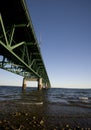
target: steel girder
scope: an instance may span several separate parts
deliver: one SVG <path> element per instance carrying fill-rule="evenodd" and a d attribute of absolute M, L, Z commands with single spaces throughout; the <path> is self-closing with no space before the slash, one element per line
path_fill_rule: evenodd
<path fill-rule="evenodd" d="M 12 16 L 9 20 L 11 21 L 8 23 L 4 15 L 4 20 L 3 17 L 3 10 L 0 10 L 0 56 L 0 68 L 4 69 L 11 72 L 15 73 L 27 78 L 38 78 L 42 77 L 44 83 L 47 83 L 49 86 L 50 88 L 50 83 L 46 70 L 42 57 L 39 45 L 38 44 L 34 31 L 33 26 L 31 22 L 31 18 L 29 22 L 29 17 L 27 10 L 26 4 L 25 4 L 24 0 L 19 0 L 21 4 L 22 2 L 21 6 L 23 5 L 24 11 L 27 12 L 25 15 L 27 14 L 28 16 L 25 17 L 28 17 L 28 22 L 26 19 L 26 21 L 22 23 L 23 22 L 19 20 L 19 23 L 17 22 L 14 23 L 12 19 L 16 19 Z M 6 3 L 7 0 L 5 0 Z M 8 18 L 7 15 L 6 17 Z M 15 11 L 14 13 L 16 13 Z M 18 21 L 17 19 L 16 21 Z M 5 25 L 4 23 L 5 21 Z"/>

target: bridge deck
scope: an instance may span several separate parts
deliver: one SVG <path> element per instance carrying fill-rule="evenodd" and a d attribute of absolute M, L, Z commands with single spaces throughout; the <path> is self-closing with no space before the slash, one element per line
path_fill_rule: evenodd
<path fill-rule="evenodd" d="M 0 5 L 0 55 L 2 56 L 0 59 L 0 68 L 5 69 L 14 73 L 16 73 L 25 77 L 42 77 L 45 83 L 46 81 L 49 85 L 50 87 L 50 83 L 46 70 L 43 60 L 38 42 L 35 34 L 34 30 L 29 13 L 27 7 L 26 2 L 23 0 L 1 0 Z"/>

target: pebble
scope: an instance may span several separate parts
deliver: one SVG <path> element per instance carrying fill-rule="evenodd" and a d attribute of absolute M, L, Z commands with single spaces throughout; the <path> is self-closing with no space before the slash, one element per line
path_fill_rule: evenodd
<path fill-rule="evenodd" d="M 34 115 L 33 117 L 34 121 L 36 118 Z"/>
<path fill-rule="evenodd" d="M 21 116 L 21 113 L 17 112 L 13 114 L 13 115 L 17 117 L 17 116 Z"/>
<path fill-rule="evenodd" d="M 2 121 L 0 119 L 0 124 L 2 124 Z"/>
<path fill-rule="evenodd" d="M 42 119 L 40 122 L 40 125 L 44 124 L 44 121 Z"/>
<path fill-rule="evenodd" d="M 25 116 L 28 116 L 28 113 L 25 113 Z"/>
<path fill-rule="evenodd" d="M 67 124 L 66 127 L 67 128 L 70 126 Z"/>

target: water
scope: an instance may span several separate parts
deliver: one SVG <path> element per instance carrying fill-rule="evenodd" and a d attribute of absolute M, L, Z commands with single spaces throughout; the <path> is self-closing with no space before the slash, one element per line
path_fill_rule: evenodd
<path fill-rule="evenodd" d="M 39 119 L 37 120 L 44 119 L 47 125 L 45 126 L 50 130 L 53 125 L 58 127 L 60 128 L 58 130 L 60 130 L 69 124 L 70 127 L 71 125 L 71 128 L 75 128 L 78 126 L 80 126 L 82 128 L 91 128 L 91 89 L 71 89 L 55 88 L 45 89 L 38 91 L 37 88 L 29 88 L 27 87 L 26 91 L 22 91 L 22 88 L 20 87 L 6 86 L 0 86 L 0 120 L 9 120 L 13 118 L 17 126 L 17 113 L 21 113 L 21 117 L 19 121 L 21 120 L 21 124 L 22 124 L 22 120 L 23 118 L 26 119 L 24 122 L 25 127 L 27 128 L 27 124 L 26 126 L 25 123 L 26 120 L 26 123 L 29 123 L 30 117 L 27 119 L 29 117 L 25 116 L 27 114 L 32 116 L 37 118 Z M 16 116 L 16 121 L 15 119 Z M 11 123 L 12 125 L 12 120 Z"/>
<path fill-rule="evenodd" d="M 25 105 L 23 104 L 30 105 L 38 105 L 49 104 L 53 104 L 63 106 L 75 106 L 86 107 L 91 108 L 91 89 L 67 89 L 57 88 L 53 88 L 46 90 L 45 89 L 41 91 L 37 91 L 37 88 L 29 88 L 27 87 L 26 91 L 22 91 L 21 87 L 5 86 L 0 86 L 0 103 L 7 102 L 13 102 L 17 104 L 21 104 Z"/>

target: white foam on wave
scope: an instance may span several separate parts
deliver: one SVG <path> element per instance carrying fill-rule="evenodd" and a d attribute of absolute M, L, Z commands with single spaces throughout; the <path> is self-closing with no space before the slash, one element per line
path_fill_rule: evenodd
<path fill-rule="evenodd" d="M 23 102 L 20 104 L 25 105 L 43 105 L 43 102 Z"/>
<path fill-rule="evenodd" d="M 89 103 L 89 100 L 88 99 L 90 98 L 86 97 L 79 97 L 79 100 L 84 103 Z"/>
<path fill-rule="evenodd" d="M 88 97 L 79 97 L 80 100 L 88 100 Z"/>

